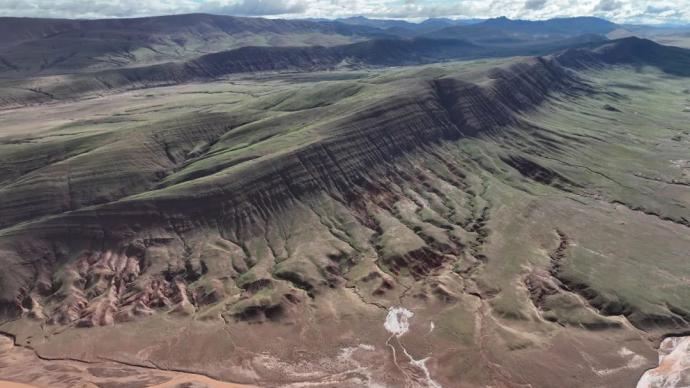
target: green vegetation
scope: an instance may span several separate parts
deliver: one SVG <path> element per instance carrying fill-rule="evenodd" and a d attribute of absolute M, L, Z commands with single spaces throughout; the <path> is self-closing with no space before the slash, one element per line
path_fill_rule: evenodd
<path fill-rule="evenodd" d="M 244 352 L 262 354 L 299 343 L 308 352 L 372 343 L 388 352 L 387 343 L 429 353 L 450 382 L 459 371 L 472 370 L 462 377 L 486 386 L 485 369 L 502 360 L 509 374 L 533 363 L 535 352 L 562 371 L 579 361 L 561 350 L 573 348 L 599 361 L 621 360 L 619 341 L 601 357 L 594 342 L 611 336 L 642 353 L 652 350 L 637 329 L 659 336 L 687 330 L 690 314 L 689 265 L 690 178 L 688 113 L 690 81 L 657 67 L 620 65 L 576 70 L 564 68 L 552 58 L 459 62 L 404 68 L 300 74 L 266 74 L 255 79 L 234 76 L 218 82 L 169 86 L 45 106 L 16 109 L 0 117 L 0 224 L 0 255 L 9 270 L 0 275 L 0 298 L 9 311 L 20 299 L 22 311 L 50 324 L 40 331 L 46 350 L 60 345 L 62 325 L 111 326 L 115 334 L 155 319 L 173 327 L 189 327 L 183 342 L 209 327 L 226 332 Z M 404 306 L 415 313 L 411 329 L 417 336 L 393 337 L 382 328 L 388 306 Z M 35 326 L 20 327 L 21 320 L 1 326 L 4 331 L 37 334 Z M 629 376 L 646 366 L 640 365 L 611 372 Z M 596 381 L 597 372 L 576 371 Z"/>

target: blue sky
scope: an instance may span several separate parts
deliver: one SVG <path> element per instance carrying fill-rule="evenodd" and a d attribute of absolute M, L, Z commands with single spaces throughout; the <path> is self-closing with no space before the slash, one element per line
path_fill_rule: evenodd
<path fill-rule="evenodd" d="M 480 18 L 507 16 L 511 18 L 538 19 L 557 17 L 590 15 L 606 18 L 618 22 L 651 23 L 690 23 L 690 0 L 474 0 L 0 0 L 0 15 L 7 16 L 90 18 L 131 17 L 181 13 L 200 12 L 235 15 L 292 18 L 303 18 L 307 17 L 330 18 L 362 15 L 377 18 L 401 18 L 415 21 L 429 17 Z"/>

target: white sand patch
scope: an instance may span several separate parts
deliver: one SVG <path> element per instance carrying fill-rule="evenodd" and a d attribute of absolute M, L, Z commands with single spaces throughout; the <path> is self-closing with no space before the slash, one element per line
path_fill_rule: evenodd
<path fill-rule="evenodd" d="M 352 356 L 355 351 L 359 350 L 370 351 L 374 351 L 375 347 L 371 345 L 367 344 L 360 344 L 355 347 L 346 347 L 341 349 L 337 359 L 342 362 L 347 361 L 351 361 Z"/>
<path fill-rule="evenodd" d="M 425 378 L 427 385 L 427 387 L 432 388 L 442 388 L 442 386 L 432 379 L 429 371 L 426 364 L 428 357 L 420 360 L 415 360 L 407 351 L 403 346 L 403 350 L 405 354 L 409 359 L 412 364 L 419 368 L 424 372 Z"/>
<path fill-rule="evenodd" d="M 413 317 L 414 313 L 402 307 L 391 307 L 385 320 L 384 327 L 387 331 L 396 336 L 399 337 L 403 335 L 409 331 L 409 319 Z"/>
<path fill-rule="evenodd" d="M 424 384 L 430 388 L 443 388 L 440 384 L 433 380 L 426 365 L 429 357 L 418 360 L 414 359 L 402 343 L 399 338 L 408 332 L 410 327 L 410 320 L 415 314 L 402 307 L 390 307 L 384 323 L 384 327 L 391 335 L 386 344 L 392 349 L 394 363 L 402 373 L 409 377 L 404 371 L 398 363 L 395 351 L 395 347 L 389 342 L 394 337 L 398 338 L 398 343 L 406 357 L 409 359 L 410 363 L 419 369 L 424 373 Z M 434 328 L 434 323 L 430 322 L 430 333 Z"/>
<path fill-rule="evenodd" d="M 638 382 L 636 388 L 681 388 L 690 387 L 690 337 L 669 337 L 662 342 L 659 351 L 659 367 L 646 371 Z"/>
<path fill-rule="evenodd" d="M 625 347 L 623 347 L 616 352 L 620 357 L 628 359 L 625 365 L 616 368 L 604 369 L 597 369 L 592 366 L 592 370 L 598 375 L 603 376 L 609 375 L 630 369 L 636 369 L 641 367 L 647 362 L 646 358 L 640 355 Z"/>

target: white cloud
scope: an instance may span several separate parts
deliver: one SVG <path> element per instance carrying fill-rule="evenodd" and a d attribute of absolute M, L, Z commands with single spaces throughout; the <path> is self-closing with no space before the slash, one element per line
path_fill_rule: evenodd
<path fill-rule="evenodd" d="M 63 18 L 89 18 L 138 16 L 193 12 L 199 6 L 198 2 L 191 0 L 174 0 L 170 1 L 160 0 L 0 0 L 0 16 L 58 17 Z"/>
<path fill-rule="evenodd" d="M 307 11 L 309 3 L 305 0 L 294 0 L 290 1 L 282 0 L 241 0 L 237 1 L 223 0 L 210 0 L 200 4 L 198 11 L 217 14 L 225 14 L 247 16 L 263 15 L 261 16 L 271 15 L 301 14 Z"/>
<path fill-rule="evenodd" d="M 507 0 L 0 0 L 0 16 L 66 17 L 71 18 L 93 18 L 128 17 L 197 12 L 240 15 L 294 18 L 305 17 L 320 17 L 329 18 L 362 15 L 369 17 L 390 18 L 421 19 L 430 17 L 479 18 L 506 16 L 513 18 L 542 19 L 557 17 L 592 15 L 606 18 L 618 22 L 643 22 L 650 23 L 673 22 L 690 22 L 690 0 L 525 0 L 521 1 Z"/>
<path fill-rule="evenodd" d="M 547 0 L 527 0 L 524 5 L 525 9 L 534 10 L 539 10 L 543 8 L 546 4 Z"/>
<path fill-rule="evenodd" d="M 623 7 L 623 3 L 621 1 L 613 0 L 600 0 L 596 7 L 595 6 L 595 11 L 600 11 L 607 12 L 614 11 L 622 7 Z"/>

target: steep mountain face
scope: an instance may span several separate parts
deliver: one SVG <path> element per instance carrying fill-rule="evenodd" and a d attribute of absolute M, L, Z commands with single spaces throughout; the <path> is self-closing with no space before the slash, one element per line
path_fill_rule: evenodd
<path fill-rule="evenodd" d="M 192 212 L 189 217 L 203 219 L 227 206 L 240 216 L 254 218 L 269 211 L 262 203 L 282 208 L 295 192 L 304 193 L 325 190 L 332 186 L 341 190 L 355 189 L 353 182 L 366 183 L 370 178 L 362 174 L 364 167 L 384 163 L 415 147 L 417 143 L 429 143 L 445 138 L 456 138 L 513 122 L 516 114 L 541 102 L 548 91 L 564 87 L 572 80 L 560 69 L 543 60 L 515 64 L 505 69 L 495 69 L 481 76 L 490 83 L 484 86 L 451 78 L 443 78 L 429 82 L 416 82 L 405 96 L 387 96 L 382 102 L 359 108 L 355 113 L 341 117 L 318 131 L 321 139 L 316 143 L 298 144 L 276 155 L 252 155 L 233 157 L 230 165 L 238 163 L 233 176 L 214 177 L 215 170 L 186 173 L 190 176 L 175 180 L 179 184 L 190 178 L 204 182 L 202 187 L 191 187 L 179 196 L 170 197 L 167 190 L 160 191 L 162 196 L 123 204 L 128 210 L 120 209 L 104 210 L 113 214 L 140 213 L 131 215 L 145 217 L 149 203 L 176 213 L 187 209 Z M 46 215 L 65 212 L 101 202 L 108 202 L 153 188 L 156 182 L 200 142 L 213 144 L 235 124 L 223 115 L 213 115 L 207 118 L 195 117 L 175 126 L 184 132 L 183 143 L 175 143 L 177 135 L 152 133 L 139 141 L 149 151 L 147 156 L 139 147 L 131 147 L 131 139 L 126 137 L 119 141 L 105 136 L 93 140 L 94 152 L 81 148 L 62 156 L 74 168 L 87 169 L 81 179 L 65 182 L 60 173 L 52 172 L 54 156 L 42 151 L 43 160 L 24 162 L 36 152 L 29 147 L 26 154 L 8 155 L 7 163 L 22 163 L 18 165 L 6 165 L 6 172 L 20 172 L 4 178 L 2 219 L 4 227 Z M 98 151 L 105 144 L 103 151 L 112 153 L 112 157 L 142 163 L 132 166 L 132 176 L 118 168 L 109 179 L 104 164 L 111 158 Z M 57 178 L 52 190 L 37 189 L 36 184 L 49 176 Z M 338 194 L 346 197 L 355 196 L 356 192 L 343 191 Z M 200 200 L 203 204 L 192 206 L 185 205 Z M 191 120 L 199 131 L 190 131 Z M 117 226 L 108 222 L 108 228 L 113 231 Z M 131 182 L 123 191 L 122 181 Z M 242 160 L 259 161 L 242 165 Z M 97 175 L 88 174 L 88 170 L 101 172 Z M 348 159 L 347 166 L 336 161 Z M 155 166 L 157 159 L 161 159 L 162 166 Z M 122 227 L 128 227 L 130 221 L 125 220 Z M 367 128 L 366 134 L 360 133 L 361 128 Z M 22 170 L 36 177 L 31 179 Z M 62 155 L 66 148 L 56 150 Z M 242 220 L 227 220 L 233 224 Z M 220 192 L 211 188 L 222 187 Z M 357 158 L 350 157 L 356 151 Z"/>
<path fill-rule="evenodd" d="M 31 74 L 57 74 L 118 68 L 173 61 L 178 61 L 205 54 L 245 46 L 267 46 L 326 45 L 341 44 L 371 37 L 381 36 L 380 31 L 371 28 L 354 26 L 333 22 L 314 22 L 295 20 L 275 20 L 199 14 L 191 14 L 129 19 L 77 20 L 10 18 L 0 18 L 0 33 L 4 37 L 0 47 L 0 70 L 3 77 Z"/>
<path fill-rule="evenodd" d="M 690 328 L 688 276 L 688 176 L 686 111 L 688 82 L 657 58 L 690 58 L 690 54 L 633 38 L 544 57 L 343 72 L 280 74 L 260 80 L 233 78 L 218 82 L 156 88 L 66 103 L 4 111 L 0 141 L 0 282 L 1 330 L 46 359 L 108 360 L 144 367 L 156 365 L 257 385 L 300 384 L 423 386 L 629 386 L 657 361 L 651 340 Z M 400 46 L 370 42 L 335 48 L 271 49 L 280 56 L 262 57 L 262 49 L 250 48 L 205 56 L 165 72 L 154 66 L 146 70 L 151 78 L 179 74 L 179 81 L 213 78 L 240 70 L 327 69 L 346 59 L 374 65 L 401 59 L 412 44 L 420 58 L 438 51 L 419 41 L 396 41 Z"/>
<path fill-rule="evenodd" d="M 379 164 L 420 143 L 434 142 L 444 138 L 457 138 L 512 123 L 519 112 L 530 109 L 543 100 L 549 91 L 564 88 L 574 81 L 559 67 L 546 60 L 521 62 L 480 75 L 486 85 L 450 78 L 415 82 L 404 96 L 389 95 L 379 103 L 372 103 L 321 128 L 318 144 L 303 144 L 304 149 L 264 156 L 260 165 L 250 164 L 252 178 L 223 177 L 234 187 L 232 193 L 221 194 L 231 200 L 230 208 L 261 206 L 253 201 L 279 202 L 290 196 L 290 189 L 305 193 L 324 189 L 319 182 L 339 179 L 333 185 L 345 188 L 353 181 L 363 181 L 362 166 Z M 57 157 L 42 151 L 43 160 L 28 160 L 34 152 L 29 147 L 26 154 L 8 155 L 6 170 L 11 173 L 4 181 L 15 181 L 18 185 L 6 184 L 3 190 L 4 204 L 0 215 L 4 226 L 49 214 L 60 213 L 104 201 L 108 202 L 134 193 L 122 189 L 119 182 L 130 181 L 129 189 L 139 191 L 150 188 L 167 170 L 158 168 L 149 172 L 148 182 L 134 183 L 140 180 L 144 165 L 134 168 L 135 175 L 131 177 L 122 176 L 123 171 L 112 171 L 115 175 L 110 179 L 116 192 L 108 195 L 103 186 L 93 192 L 89 191 L 103 182 L 105 170 L 97 165 L 110 159 L 99 152 L 89 152 L 78 144 L 75 150 L 60 148 L 57 152 L 72 154 L 87 168 L 101 171 L 100 175 L 84 176 L 84 182 L 70 182 L 70 188 L 55 187 L 58 197 L 51 199 L 45 197 L 49 192 L 35 189 L 36 181 L 27 180 L 24 172 L 42 169 Z M 154 138 L 142 139 L 142 146 L 150 149 L 151 155 L 145 156 L 141 163 L 150 164 L 152 157 L 170 159 L 163 164 L 178 161 L 173 152 L 187 154 L 198 142 L 215 143 L 221 134 L 249 119 L 229 118 L 223 114 L 187 118 L 175 126 L 185 133 L 184 144 L 171 143 L 178 136 L 149 133 Z M 337 165 L 314 166 L 315 172 L 301 171 L 306 159 L 319 165 L 331 157 L 345 158 L 356 150 L 363 160 L 351 159 L 348 166 Z M 219 211 L 220 198 L 211 197 L 204 201 L 208 209 L 197 206 L 189 208 L 201 217 Z M 128 153 L 127 160 L 136 160 L 143 150 L 131 146 L 129 138 L 124 138 L 123 148 L 119 147 L 114 157 L 122 157 L 122 152 Z M 105 135 L 94 140 L 95 151 L 112 140 Z M 219 194 L 214 190 L 194 189 L 195 197 Z M 269 198 L 262 198 L 266 185 L 272 186 Z M 341 150 L 342 155 L 328 155 L 331 147 Z M 195 180 L 210 173 L 202 171 L 191 175 Z M 168 203 L 169 209 L 185 209 L 178 203 Z M 372 140 L 388 138 L 387 144 L 378 145 Z M 281 178 L 290 182 L 292 188 L 284 187 Z M 365 137 L 359 132 L 359 128 L 368 128 Z M 60 174 L 44 172 L 61 180 Z M 199 131 L 190 131 L 189 124 L 197 127 Z M 73 197 L 69 192 L 84 193 Z M 32 201 L 30 191 L 38 196 Z M 245 171 L 235 168 L 241 176 Z M 262 212 L 266 210 L 258 209 L 251 212 Z M 70 198 L 62 197 L 61 193 L 67 194 Z M 274 166 L 283 166 L 279 171 Z M 246 158 L 256 159 L 255 155 Z M 135 204 L 127 203 L 130 208 Z"/>

